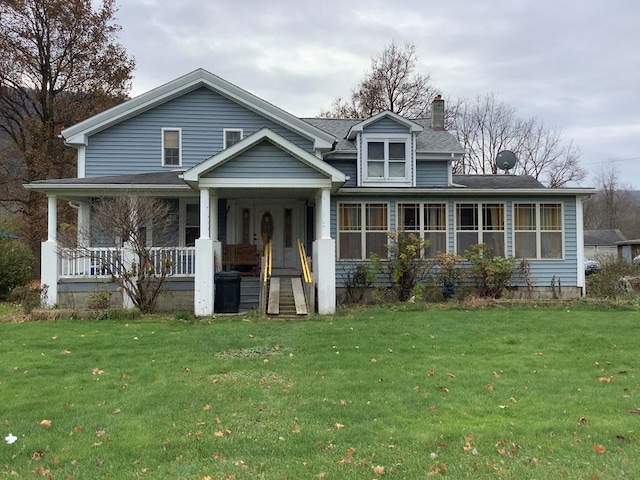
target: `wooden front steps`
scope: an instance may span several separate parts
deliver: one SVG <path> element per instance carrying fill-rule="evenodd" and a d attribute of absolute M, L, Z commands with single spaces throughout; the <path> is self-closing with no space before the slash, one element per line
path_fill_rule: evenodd
<path fill-rule="evenodd" d="M 268 298 L 267 303 L 267 315 L 271 316 L 292 317 L 299 317 L 308 315 L 307 303 L 303 292 L 302 281 L 299 277 L 272 277 L 270 281 Z"/>

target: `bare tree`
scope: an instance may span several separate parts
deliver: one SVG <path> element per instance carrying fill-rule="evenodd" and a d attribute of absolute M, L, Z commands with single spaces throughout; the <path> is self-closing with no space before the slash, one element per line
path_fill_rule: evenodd
<path fill-rule="evenodd" d="M 176 226 L 177 222 L 175 214 L 169 203 L 163 200 L 149 197 L 133 197 L 124 195 L 119 197 L 103 199 L 94 205 L 90 227 L 84 231 L 77 231 L 72 228 L 60 235 L 60 244 L 66 246 L 73 246 L 74 255 L 91 259 L 92 268 L 97 269 L 111 278 L 143 313 L 150 313 L 154 311 L 168 274 L 178 259 L 171 257 L 171 251 L 154 250 L 150 245 L 175 245 L 177 236 Z M 91 249 L 89 246 L 98 243 L 109 245 L 110 249 Z"/>
<path fill-rule="evenodd" d="M 516 109 L 499 100 L 495 94 L 491 93 L 471 100 L 462 100 L 456 109 L 454 123 L 458 139 L 467 152 L 461 161 L 454 165 L 454 172 L 461 174 L 498 174 L 496 157 L 499 152 L 507 149 L 513 151 L 520 160 L 512 173 L 530 175 L 551 187 L 559 187 L 582 180 L 586 173 L 579 164 L 579 152 L 572 143 L 564 140 L 561 130 L 546 127 L 541 121 L 535 118 L 523 119 L 518 116 Z"/>
<path fill-rule="evenodd" d="M 366 73 L 364 79 L 352 90 L 349 98 L 345 99 L 341 97 L 334 99 L 330 110 L 321 112 L 320 116 L 327 117 L 354 118 L 366 118 L 382 111 L 388 110 L 409 118 L 415 118 L 428 116 L 431 102 L 439 91 L 430 84 L 430 76 L 417 72 L 417 63 L 416 46 L 410 42 L 401 47 L 393 41 L 377 56 L 371 58 L 370 71 Z"/>
<path fill-rule="evenodd" d="M 584 202 L 584 224 L 586 229 L 599 230 L 618 229 L 629 238 L 640 238 L 640 197 L 633 192 L 631 185 L 625 184 L 620 181 L 620 173 L 614 163 L 608 163 L 600 166 L 594 174 L 594 178 L 598 193 L 592 196 Z"/>
<path fill-rule="evenodd" d="M 73 150 L 65 147 L 59 135 L 61 130 L 122 101 L 129 92 L 134 62 L 115 39 L 120 27 L 112 23 L 116 11 L 115 0 L 102 0 L 99 8 L 94 11 L 93 0 L 1 0 L 0 5 L 0 130 L 11 143 L 11 155 L 0 157 L 0 202 L 24 214 L 26 221 L 21 233 L 36 250 L 46 231 L 46 209 L 42 195 L 22 189 L 21 184 L 42 179 L 76 176 L 76 160 Z"/>

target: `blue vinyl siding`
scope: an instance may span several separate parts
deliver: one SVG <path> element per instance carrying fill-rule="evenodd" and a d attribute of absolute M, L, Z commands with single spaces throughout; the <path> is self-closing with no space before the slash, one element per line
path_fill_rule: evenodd
<path fill-rule="evenodd" d="M 349 177 L 343 187 L 357 187 L 357 169 L 356 160 L 355 158 L 351 160 L 345 159 L 335 159 L 327 160 L 326 163 L 336 168 Z"/>
<path fill-rule="evenodd" d="M 313 142 L 204 87 L 183 95 L 111 127 L 90 137 L 85 159 L 85 177 L 116 175 L 126 173 L 142 173 L 158 171 L 165 171 L 170 167 L 161 167 L 161 128 L 180 128 L 182 132 L 182 169 L 189 169 L 222 150 L 224 128 L 242 128 L 245 137 L 264 127 L 268 128 L 309 152 L 313 152 Z"/>
<path fill-rule="evenodd" d="M 331 236 L 337 240 L 337 203 L 342 202 L 358 201 L 363 202 L 389 202 L 389 209 L 390 230 L 396 230 L 396 207 L 398 203 L 429 202 L 447 202 L 448 248 L 450 252 L 455 252 L 455 203 L 476 203 L 480 202 L 501 203 L 505 205 L 506 237 L 505 242 L 508 256 L 513 254 L 513 203 L 561 203 L 563 207 L 563 236 L 564 259 L 552 260 L 528 260 L 532 279 L 535 287 L 548 287 L 554 277 L 564 286 L 576 286 L 578 280 L 576 218 L 576 201 L 574 197 L 497 197 L 493 196 L 447 198 L 440 196 L 427 197 L 423 196 L 405 196 L 390 198 L 333 197 L 331 207 Z M 336 261 L 336 281 L 337 287 L 344 287 L 344 273 L 358 262 L 348 261 Z"/>
<path fill-rule="evenodd" d="M 262 141 L 249 150 L 226 162 L 203 176 L 208 178 L 326 178 L 323 174 L 305 164 L 267 141 Z"/>
<path fill-rule="evenodd" d="M 449 177 L 448 176 L 448 163 L 445 161 L 428 161 L 418 160 L 416 168 L 416 186 L 421 187 L 448 186 Z"/>
<path fill-rule="evenodd" d="M 366 126 L 362 131 L 366 134 L 374 133 L 387 134 L 405 134 L 409 133 L 409 128 L 389 118 L 383 118 L 373 123 Z"/>

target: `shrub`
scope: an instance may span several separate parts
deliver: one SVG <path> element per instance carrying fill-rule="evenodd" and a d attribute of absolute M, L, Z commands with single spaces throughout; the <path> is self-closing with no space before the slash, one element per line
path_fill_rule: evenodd
<path fill-rule="evenodd" d="M 13 289 L 19 286 L 26 285 L 33 277 L 33 269 L 36 263 L 36 259 L 27 246 L 16 240 L 12 239 L 0 239 L 0 298 L 4 300 L 9 298 Z"/>
<path fill-rule="evenodd" d="M 602 258 L 598 258 L 601 268 L 599 272 L 590 275 L 586 277 L 586 286 L 587 296 L 592 297 L 610 298 L 613 299 L 638 294 L 638 291 L 633 292 L 624 287 L 628 284 L 633 287 L 632 278 L 640 275 L 640 269 L 637 264 L 633 264 L 620 257 L 614 256 L 603 256 Z M 626 281 L 622 280 L 624 278 L 628 279 Z"/>
<path fill-rule="evenodd" d="M 376 279 L 375 273 L 369 263 L 357 263 L 346 268 L 342 275 L 345 292 L 346 302 L 353 304 L 361 303 L 365 296 L 367 289 L 373 286 Z"/>
<path fill-rule="evenodd" d="M 108 285 L 104 285 L 98 290 L 89 292 L 87 300 L 87 308 L 92 309 L 98 310 L 102 310 L 106 309 L 110 306 L 112 294 Z"/>
<path fill-rule="evenodd" d="M 24 314 L 30 314 L 34 309 L 39 308 L 42 304 L 42 300 L 46 293 L 47 290 L 46 285 L 42 287 L 39 286 L 23 285 L 14 288 L 11 293 L 11 301 L 19 304 Z"/>
<path fill-rule="evenodd" d="M 371 255 L 371 263 L 377 271 L 387 276 L 393 287 L 393 292 L 396 300 L 402 302 L 409 300 L 413 295 L 414 290 L 417 284 L 427 278 L 432 266 L 432 261 L 422 258 L 422 254 L 429 243 L 413 233 L 397 232 L 388 233 L 389 242 L 387 246 L 388 259 L 383 260 L 378 255 Z"/>
<path fill-rule="evenodd" d="M 492 298 L 500 298 L 508 287 L 510 286 L 516 264 L 516 259 L 512 257 L 507 258 L 494 255 L 490 247 L 484 243 L 474 245 L 465 251 L 464 258 L 471 263 L 469 271 L 479 297 Z"/>

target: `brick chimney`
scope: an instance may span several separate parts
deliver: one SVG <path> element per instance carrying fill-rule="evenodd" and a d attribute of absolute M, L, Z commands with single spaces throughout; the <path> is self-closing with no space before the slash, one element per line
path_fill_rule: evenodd
<path fill-rule="evenodd" d="M 444 101 L 441 96 L 442 95 L 437 95 L 432 102 L 431 107 L 431 125 L 433 130 L 444 130 Z"/>

